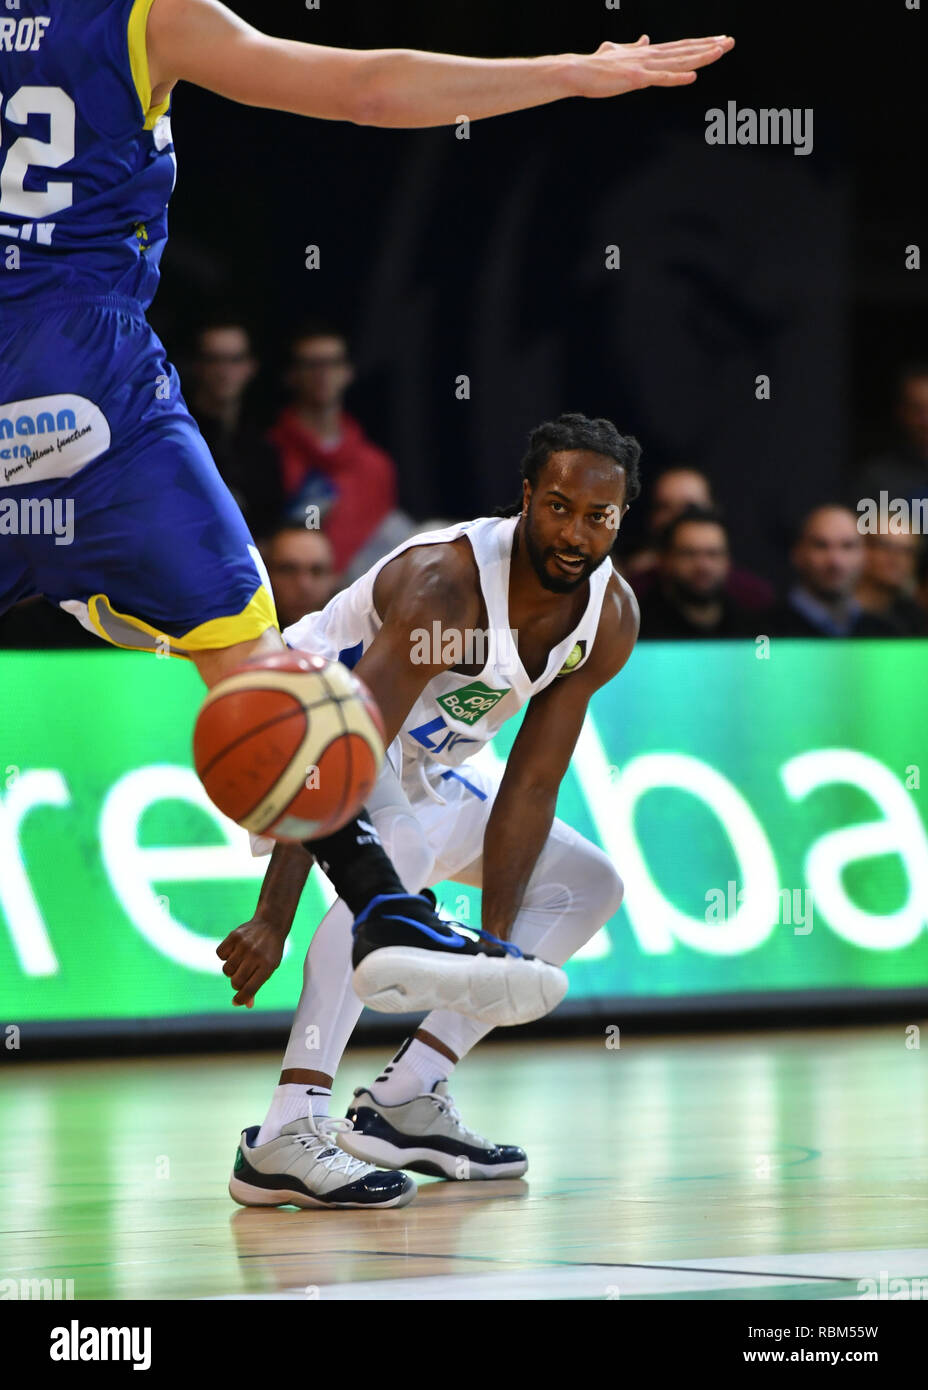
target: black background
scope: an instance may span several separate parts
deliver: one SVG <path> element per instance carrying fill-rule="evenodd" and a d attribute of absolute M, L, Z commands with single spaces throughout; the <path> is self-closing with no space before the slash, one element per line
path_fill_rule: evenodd
<path fill-rule="evenodd" d="M 899 364 L 928 355 L 924 330 L 925 272 L 904 270 L 904 247 L 925 242 L 925 30 L 928 14 L 894 0 L 868 4 L 623 0 L 618 12 L 595 0 L 543 6 L 527 0 L 468 0 L 468 4 L 321 0 L 321 7 L 235 0 L 231 8 L 264 31 L 313 42 L 353 47 L 408 46 L 490 57 L 593 50 L 602 40 L 631 41 L 648 31 L 652 42 L 728 31 L 738 46 L 687 89 L 643 91 L 606 102 L 573 100 L 472 125 L 469 142 L 450 130 L 378 130 L 243 108 L 184 84 L 175 91 L 172 113 L 179 168 L 163 280 L 150 317 L 182 369 L 193 327 L 215 309 L 245 312 L 255 328 L 266 365 L 259 394 L 273 406 L 287 332 L 302 315 L 324 313 L 349 330 L 360 372 L 348 406 L 400 465 L 403 504 L 417 518 L 478 515 L 515 495 L 526 431 L 565 408 L 609 416 L 644 444 L 643 477 L 678 462 L 708 471 L 732 523 L 735 556 L 781 578 L 789 527 L 813 501 L 854 496 L 853 473 L 868 450 L 887 443 L 892 385 Z M 803 158 L 787 147 L 712 147 L 705 144 L 705 112 L 733 100 L 741 107 L 813 108 L 814 149 Z M 758 373 L 771 375 L 771 400 L 754 399 Z M 621 247 L 621 270 L 603 267 L 608 244 Z M 320 246 L 321 269 L 304 268 L 306 245 Z M 455 378 L 470 376 L 471 400 L 455 399 Z M 628 517 L 633 535 L 642 507 Z"/>

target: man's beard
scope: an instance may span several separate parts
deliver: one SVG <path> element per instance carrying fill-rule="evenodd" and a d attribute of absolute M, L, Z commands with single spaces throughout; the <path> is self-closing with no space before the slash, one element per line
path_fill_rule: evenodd
<path fill-rule="evenodd" d="M 547 560 L 555 558 L 556 548 L 544 549 L 538 545 L 532 532 L 530 515 L 523 519 L 522 533 L 524 537 L 527 554 L 540 585 L 548 591 L 560 594 L 572 594 L 588 580 L 590 576 L 609 556 L 609 551 L 599 558 L 587 560 L 575 578 L 553 575 L 546 568 Z M 560 552 L 569 556 L 570 552 Z"/>
<path fill-rule="evenodd" d="M 846 602 L 853 593 L 853 589 L 839 579 L 829 582 L 827 579 L 823 581 L 806 582 L 804 587 L 811 593 L 813 597 L 826 604 L 835 604 Z"/>

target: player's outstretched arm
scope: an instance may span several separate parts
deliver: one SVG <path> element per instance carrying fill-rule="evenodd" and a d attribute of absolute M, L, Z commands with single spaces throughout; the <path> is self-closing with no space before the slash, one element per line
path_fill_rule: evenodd
<path fill-rule="evenodd" d="M 653 86 L 680 86 L 695 81 L 697 70 L 719 59 L 735 42 L 725 35 L 651 45 L 645 34 L 634 44 L 603 43 L 594 54 L 564 54 L 522 59 L 478 59 L 400 49 L 357 51 L 301 43 L 263 35 L 216 0 L 155 0 L 148 20 L 148 55 L 153 92 L 184 79 L 241 103 L 305 115 L 383 127 L 415 128 L 453 124 L 463 115 L 475 120 L 545 104 L 571 96 L 605 98 Z"/>
<path fill-rule="evenodd" d="M 536 863 L 551 830 L 559 787 L 571 760 L 591 696 L 625 665 L 637 638 L 639 622 L 638 607 L 630 587 L 616 574 L 610 583 L 590 657 L 575 673 L 559 678 L 532 699 L 509 756 L 484 834 L 482 920 L 485 931 L 506 940 Z"/>

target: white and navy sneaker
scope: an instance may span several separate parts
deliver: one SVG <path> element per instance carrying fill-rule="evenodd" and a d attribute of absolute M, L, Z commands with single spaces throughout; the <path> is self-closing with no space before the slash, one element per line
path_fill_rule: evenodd
<path fill-rule="evenodd" d="M 361 1088 L 354 1091 L 347 1117 L 354 1122 L 351 1129 L 339 1135 L 338 1143 L 355 1157 L 379 1165 L 408 1169 L 419 1173 L 458 1180 L 519 1178 L 527 1171 L 528 1163 L 524 1150 L 515 1146 L 494 1144 L 466 1127 L 448 1091 L 446 1082 L 438 1081 L 431 1091 L 402 1104 L 390 1106 L 379 1103 L 369 1089 Z"/>
<path fill-rule="evenodd" d="M 493 1026 L 510 1026 L 532 1021 L 550 1012 L 565 996 L 568 980 L 563 969 L 521 952 L 518 947 L 481 931 L 478 942 L 456 930 L 456 924 L 440 919 L 434 909 L 433 894 L 378 894 L 354 921 L 353 986 L 360 1001 L 376 1011 L 391 1013 L 414 1013 L 446 1008 Z"/>
<path fill-rule="evenodd" d="M 357 1161 L 338 1146 L 336 1136 L 352 1127 L 346 1120 L 305 1117 L 285 1125 L 278 1137 L 262 1145 L 254 1145 L 260 1126 L 243 1130 L 229 1185 L 230 1196 L 242 1206 L 269 1206 L 294 1205 L 301 1207 L 365 1208 L 404 1207 L 416 1196 L 416 1183 L 400 1171 L 379 1171 L 366 1161 Z"/>

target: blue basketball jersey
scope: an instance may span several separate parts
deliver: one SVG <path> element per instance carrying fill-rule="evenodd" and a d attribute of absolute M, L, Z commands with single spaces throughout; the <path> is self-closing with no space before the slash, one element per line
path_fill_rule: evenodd
<path fill-rule="evenodd" d="M 166 102 L 153 107 L 145 40 L 147 19 L 153 0 L 22 0 L 15 9 L 0 3 L 0 316 L 5 304 L 24 308 L 40 296 L 121 294 L 148 306 L 157 288 L 160 261 L 167 238 L 167 206 L 177 172 Z"/>

